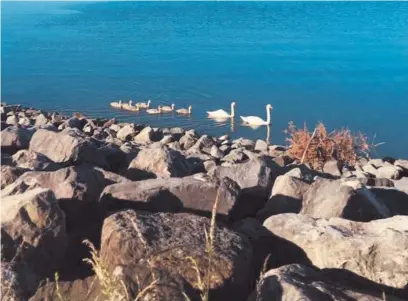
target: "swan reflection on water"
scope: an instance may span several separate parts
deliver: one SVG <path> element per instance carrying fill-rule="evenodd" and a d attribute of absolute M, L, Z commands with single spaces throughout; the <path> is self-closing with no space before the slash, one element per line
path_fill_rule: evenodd
<path fill-rule="evenodd" d="M 262 127 L 262 128 L 266 127 L 266 137 L 265 142 L 269 144 L 270 144 L 270 132 L 271 128 L 270 125 L 263 126 L 261 125 L 257 125 L 249 124 L 244 122 L 243 121 L 242 126 L 248 127 L 255 131 Z"/>
<path fill-rule="evenodd" d="M 231 132 L 235 132 L 235 122 L 233 118 L 210 118 L 213 120 L 217 123 L 217 127 L 223 127 L 228 125 L 229 124 L 230 124 L 230 128 Z"/>

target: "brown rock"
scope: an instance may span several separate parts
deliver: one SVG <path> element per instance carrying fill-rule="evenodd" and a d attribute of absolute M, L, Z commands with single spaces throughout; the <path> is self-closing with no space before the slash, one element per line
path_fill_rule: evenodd
<path fill-rule="evenodd" d="M 287 213 L 269 217 L 263 225 L 274 234 L 293 243 L 302 248 L 312 263 L 319 268 L 339 268 L 348 270 L 378 283 L 398 288 L 403 288 L 407 285 L 408 263 L 408 238 L 406 234 L 408 230 L 408 216 L 395 216 L 391 218 L 372 221 L 366 223 L 351 221 L 339 218 L 323 219 L 318 219 L 298 214 Z"/>
<path fill-rule="evenodd" d="M 145 148 L 141 149 L 135 159 L 133 159 L 128 168 L 126 175 L 129 179 L 136 180 L 140 180 L 150 178 L 163 177 L 161 178 L 179 177 L 183 177 L 191 174 L 191 166 L 183 155 L 179 152 L 175 151 L 160 143 L 156 143 Z"/>
<path fill-rule="evenodd" d="M 263 221 L 270 216 L 275 214 L 286 213 L 299 213 L 302 207 L 303 196 L 310 187 L 309 183 L 300 179 L 289 176 L 283 175 L 277 177 L 272 189 L 272 193 L 270 198 L 267 202 L 264 208 L 260 210 L 257 214 L 257 218 L 262 221 Z"/>
<path fill-rule="evenodd" d="M 33 136 L 30 143 L 30 150 L 40 153 L 44 155 L 56 163 L 67 164 L 79 164 L 84 162 L 103 167 L 107 165 L 105 159 L 98 151 L 96 147 L 85 134 L 76 129 L 67 128 L 66 130 L 57 133 L 52 131 L 44 130 L 38 130 Z"/>
<path fill-rule="evenodd" d="M 210 223 L 209 219 L 189 214 L 155 213 L 137 212 L 130 210 L 116 213 L 105 219 L 102 232 L 101 247 L 101 256 L 111 272 L 118 267 L 133 267 L 133 279 L 146 269 L 146 260 L 150 260 L 150 264 L 157 273 L 166 273 L 170 279 L 181 277 L 187 285 L 197 289 L 197 274 L 191 262 L 187 257 L 192 257 L 196 262 L 199 271 L 207 271 L 206 239 L 203 228 L 209 229 Z M 210 283 L 211 293 L 211 300 L 244 300 L 249 290 L 250 280 L 247 271 L 250 267 L 252 256 L 251 246 L 247 240 L 227 228 L 217 225 L 214 232 L 214 250 L 212 258 Z M 159 300 L 168 300 L 168 297 L 157 299 Z M 170 282 L 166 279 L 165 284 Z M 160 286 L 156 289 L 160 291 Z"/>
<path fill-rule="evenodd" d="M 219 216 L 232 220 L 241 218 L 246 214 L 238 200 L 240 192 L 239 186 L 234 182 L 227 178 L 223 179 L 220 184 L 212 179 L 201 179 L 191 176 L 192 177 L 163 179 L 152 179 L 141 181 L 124 183 L 107 186 L 101 195 L 101 206 L 107 210 L 131 209 L 155 212 L 192 212 L 204 215 L 210 216 L 212 211 L 213 205 L 219 190 L 219 202 L 217 210 Z"/>
<path fill-rule="evenodd" d="M 323 218 L 340 217 L 357 221 L 368 221 L 390 216 L 390 212 L 386 205 L 377 200 L 374 195 L 370 194 L 368 190 L 364 188 L 358 180 L 343 182 L 339 180 L 331 180 L 320 178 L 313 183 L 308 191 L 304 195 L 301 213 L 318 218 Z M 358 185 L 355 187 L 351 186 Z"/>
<path fill-rule="evenodd" d="M 65 226 L 65 215 L 58 205 L 53 192 L 47 189 L 38 188 L 21 194 L 1 198 L 1 225 L 2 229 L 13 242 L 13 246 L 6 246 L 7 250 L 14 249 L 17 255 L 17 250 L 20 257 L 32 267 L 36 274 L 40 275 L 49 276 L 56 271 L 65 253 L 67 242 Z"/>
<path fill-rule="evenodd" d="M 341 301 L 352 300 L 383 301 L 383 300 L 398 301 L 403 301 L 403 300 L 385 293 L 385 291 L 391 292 L 390 288 L 387 288 L 356 277 L 352 278 L 353 275 L 347 275 L 340 270 L 336 271 L 332 271 L 320 270 L 310 266 L 294 264 L 267 271 L 263 276 L 257 288 L 256 296 L 248 300 L 264 301 L 275 300 L 300 300 L 305 301 L 328 300 L 337 300 Z M 339 281 L 336 276 L 331 274 L 343 275 L 349 278 L 346 283 Z"/>

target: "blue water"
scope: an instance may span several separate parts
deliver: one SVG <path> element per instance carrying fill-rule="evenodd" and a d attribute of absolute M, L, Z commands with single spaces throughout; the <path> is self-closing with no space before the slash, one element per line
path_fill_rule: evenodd
<path fill-rule="evenodd" d="M 237 114 L 265 116 L 265 105 L 270 102 L 274 107 L 269 137 L 272 143 L 285 143 L 284 130 L 290 120 L 302 126 L 305 121 L 312 128 L 317 121 L 323 121 L 330 129 L 345 127 L 365 133 L 376 142 L 387 142 L 376 149 L 379 154 L 408 158 L 408 2 L 165 2 L 2 2 L 2 101 L 17 103 L 64 112 L 81 111 L 93 116 L 115 116 L 123 120 L 160 126 L 183 126 L 214 135 L 226 134 L 266 139 L 268 129 L 264 127 L 255 130 L 242 126 L 237 118 L 234 123 L 220 123 L 207 119 L 204 111 L 222 108 L 228 109 L 232 99 L 237 102 Z M 191 118 L 172 115 L 149 116 L 144 113 L 128 113 L 111 109 L 108 104 L 113 99 L 145 100 L 151 98 L 154 105 L 175 103 L 179 108 L 193 104 L 193 114 Z"/>

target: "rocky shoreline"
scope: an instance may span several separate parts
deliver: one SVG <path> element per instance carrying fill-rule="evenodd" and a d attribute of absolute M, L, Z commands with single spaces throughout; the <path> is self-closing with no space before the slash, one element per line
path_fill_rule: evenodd
<path fill-rule="evenodd" d="M 228 136 L 212 137 L 180 128 L 158 128 L 130 123 L 119 123 L 115 120 L 91 119 L 76 112 L 73 117 L 10 105 L 1 105 L 1 190 L 2 300 L 133 300 L 143 290 L 139 300 L 203 300 L 202 291 L 208 289 L 211 300 L 408 300 L 408 160 L 390 158 L 362 160 L 353 167 L 341 167 L 337 161 L 326 162 L 322 171 L 313 170 L 291 158 L 286 147 L 242 138 L 231 140 Z M 107 285 L 82 259 L 90 257 L 89 248 L 82 243 L 85 238 L 94 245 L 109 275 L 113 275 L 125 286 L 129 299 L 104 295 Z M 208 234 L 213 238 L 213 253 L 208 253 Z M 212 214 L 217 221 L 210 232 Z M 205 288 L 200 278 L 208 280 Z M 60 280 L 54 280 L 56 271 Z"/>

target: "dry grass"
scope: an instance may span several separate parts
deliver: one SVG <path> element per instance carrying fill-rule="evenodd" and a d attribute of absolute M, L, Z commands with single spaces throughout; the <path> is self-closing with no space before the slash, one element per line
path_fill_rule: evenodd
<path fill-rule="evenodd" d="M 345 165 L 354 166 L 360 157 L 369 157 L 371 151 L 374 146 L 369 144 L 367 138 L 364 134 L 360 133 L 353 135 L 349 129 L 341 129 L 328 133 L 324 124 L 320 122 L 316 127 L 313 132 L 309 132 L 305 124 L 302 129 L 297 128 L 291 121 L 288 128 L 285 132 L 289 137 L 285 140 L 290 144 L 289 154 L 294 158 L 302 163 L 306 163 L 315 169 L 322 169 L 324 164 L 331 160 L 337 160 L 343 166 Z"/>
<path fill-rule="evenodd" d="M 212 268 L 212 261 L 214 254 L 215 231 L 216 223 L 216 218 L 217 210 L 219 202 L 219 196 L 220 190 L 218 190 L 213 206 L 212 211 L 209 232 L 204 227 L 204 232 L 206 240 L 206 245 L 207 265 L 205 271 L 203 271 L 204 276 L 202 278 L 200 269 L 196 259 L 189 257 L 186 258 L 192 263 L 192 266 L 196 273 L 197 277 L 197 281 L 196 285 L 200 292 L 200 296 L 202 301 L 209 301 L 209 293 L 211 288 Z"/>

